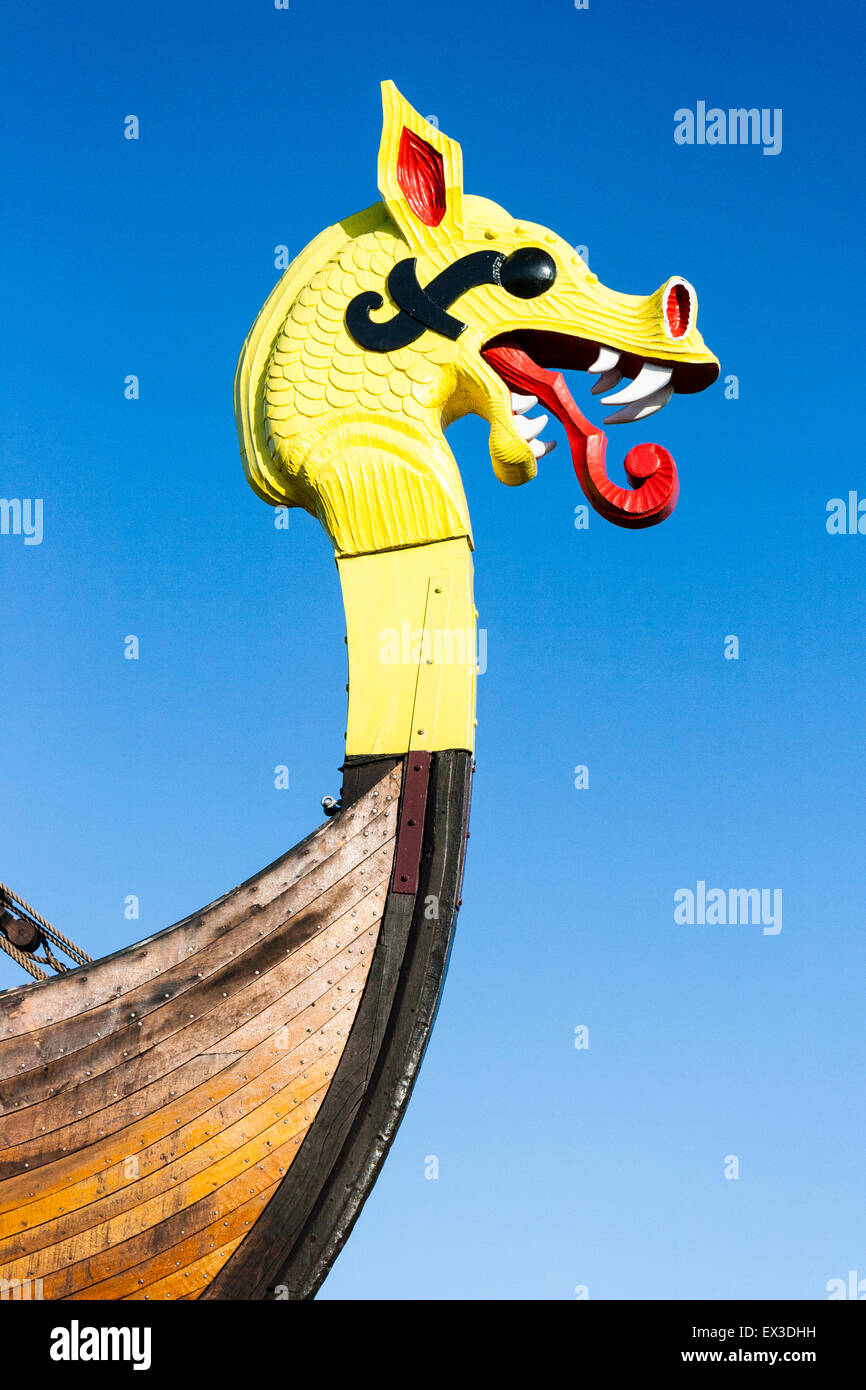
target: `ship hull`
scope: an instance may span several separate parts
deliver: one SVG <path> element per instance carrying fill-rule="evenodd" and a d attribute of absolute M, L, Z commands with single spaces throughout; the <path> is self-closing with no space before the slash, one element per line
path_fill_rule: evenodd
<path fill-rule="evenodd" d="M 399 758 L 355 760 L 345 768 L 343 808 L 336 817 L 254 878 L 167 931 L 86 967 L 0 995 L 0 1275 L 11 1289 L 36 1286 L 45 1299 L 299 1299 L 313 1296 L 330 1268 L 369 1193 L 402 1117 L 435 1018 L 457 912 L 468 816 L 472 756 L 463 750 Z"/>

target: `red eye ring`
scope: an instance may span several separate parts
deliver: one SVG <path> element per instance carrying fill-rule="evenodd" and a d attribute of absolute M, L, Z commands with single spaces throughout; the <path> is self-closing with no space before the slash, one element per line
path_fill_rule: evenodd
<path fill-rule="evenodd" d="M 665 325 L 668 335 L 675 339 L 682 338 L 690 329 L 692 318 L 692 294 L 689 286 L 682 280 L 670 281 L 663 296 L 663 305 Z"/>

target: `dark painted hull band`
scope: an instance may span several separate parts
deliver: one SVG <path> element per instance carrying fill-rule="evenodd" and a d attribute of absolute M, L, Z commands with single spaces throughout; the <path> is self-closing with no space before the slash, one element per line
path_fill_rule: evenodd
<path fill-rule="evenodd" d="M 405 1111 L 433 1025 L 448 964 L 460 894 L 473 763 L 469 751 L 453 750 L 432 755 L 417 892 L 390 892 L 368 982 L 344 1052 L 323 1105 L 286 1178 L 253 1227 L 202 1297 L 221 1300 L 306 1299 L 313 1298 L 344 1244 L 377 1177 Z M 349 760 L 344 770 L 344 807 L 376 783 L 399 758 Z"/>

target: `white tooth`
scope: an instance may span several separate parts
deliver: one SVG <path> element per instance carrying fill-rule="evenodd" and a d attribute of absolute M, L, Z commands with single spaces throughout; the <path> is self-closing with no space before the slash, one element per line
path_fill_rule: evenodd
<path fill-rule="evenodd" d="M 606 347 L 601 347 L 599 351 L 598 355 L 592 365 L 587 368 L 589 373 L 606 372 L 616 366 L 620 356 L 619 352 Z"/>
<path fill-rule="evenodd" d="M 673 387 L 666 385 L 650 395 L 640 400 L 627 405 L 617 412 L 603 419 L 605 425 L 630 422 L 642 419 L 656 412 L 665 406 L 673 395 Z"/>
<path fill-rule="evenodd" d="M 530 448 L 534 456 L 538 459 L 544 456 L 553 450 L 556 446 L 557 440 L 544 441 L 537 439 L 532 439 L 529 443 Z"/>
<path fill-rule="evenodd" d="M 531 441 L 539 435 L 548 422 L 548 416 L 544 414 L 538 417 L 515 416 L 514 421 L 515 429 L 527 442 Z"/>
<path fill-rule="evenodd" d="M 513 415 L 523 414 L 537 404 L 537 397 L 532 395 L 523 395 L 513 392 L 511 394 L 511 404 Z"/>
<path fill-rule="evenodd" d="M 618 405 L 623 406 L 645 398 L 667 385 L 672 375 L 672 368 L 667 368 L 652 364 L 644 364 L 637 376 L 624 388 L 613 396 L 604 397 L 602 403 L 608 405 Z"/>
<path fill-rule="evenodd" d="M 602 392 L 610 390 L 614 386 L 621 380 L 623 373 L 618 367 L 605 372 L 591 388 L 592 394 L 596 395 Z"/>

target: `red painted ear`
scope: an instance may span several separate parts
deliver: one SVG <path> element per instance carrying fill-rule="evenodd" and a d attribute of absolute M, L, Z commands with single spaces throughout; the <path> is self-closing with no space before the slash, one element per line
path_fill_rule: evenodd
<path fill-rule="evenodd" d="M 446 193 L 442 155 L 431 145 L 404 126 L 402 131 L 398 153 L 397 174 L 398 183 L 411 209 L 421 222 L 430 227 L 439 225 L 446 212 Z"/>

